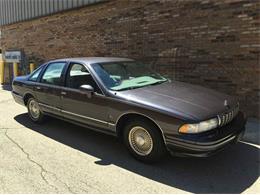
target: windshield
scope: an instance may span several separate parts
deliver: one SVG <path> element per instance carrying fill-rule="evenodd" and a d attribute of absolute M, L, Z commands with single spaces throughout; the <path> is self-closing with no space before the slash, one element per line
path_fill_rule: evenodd
<path fill-rule="evenodd" d="M 145 86 L 159 84 L 167 81 L 167 79 L 163 77 L 159 74 L 151 70 L 148 65 L 143 64 L 139 62 L 134 61 L 131 61 L 127 62 L 114 62 L 104 63 L 92 64 L 92 66 L 94 70 L 99 77 L 101 79 L 105 86 L 111 90 L 118 91 L 126 90 L 143 87 Z"/>

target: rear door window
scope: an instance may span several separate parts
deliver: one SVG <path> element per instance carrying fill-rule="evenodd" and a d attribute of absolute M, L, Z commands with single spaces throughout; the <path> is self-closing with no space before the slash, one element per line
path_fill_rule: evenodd
<path fill-rule="evenodd" d="M 54 85 L 60 85 L 61 83 L 61 78 L 63 70 L 65 67 L 66 63 L 64 62 L 55 62 L 50 64 L 49 64 L 42 77 L 41 82 L 44 83 Z"/>

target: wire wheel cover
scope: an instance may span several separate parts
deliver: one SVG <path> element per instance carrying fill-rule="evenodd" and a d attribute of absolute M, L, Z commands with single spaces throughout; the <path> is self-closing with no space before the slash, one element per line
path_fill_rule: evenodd
<path fill-rule="evenodd" d="M 40 109 L 38 104 L 35 100 L 31 100 L 29 103 L 29 110 L 32 117 L 32 118 L 36 119 L 39 118 L 40 114 Z"/>
<path fill-rule="evenodd" d="M 131 129 L 129 133 L 129 137 L 128 137 L 131 148 L 138 154 L 144 156 L 150 154 L 153 148 L 153 141 L 151 136 L 147 130 L 142 127 L 138 126 L 136 126 Z"/>

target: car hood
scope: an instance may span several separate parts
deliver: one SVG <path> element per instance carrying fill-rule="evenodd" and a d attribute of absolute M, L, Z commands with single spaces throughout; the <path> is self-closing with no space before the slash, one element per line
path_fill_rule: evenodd
<path fill-rule="evenodd" d="M 231 109 L 237 105 L 237 100 L 231 96 L 203 87 L 199 86 L 181 82 L 174 81 L 156 85 L 148 86 L 141 88 L 130 90 L 118 92 L 117 96 L 128 100 L 157 110 L 158 111 L 166 113 L 176 117 L 188 120 L 203 120 L 215 117 L 219 114 L 227 110 L 227 108 L 224 104 L 225 99 Z"/>

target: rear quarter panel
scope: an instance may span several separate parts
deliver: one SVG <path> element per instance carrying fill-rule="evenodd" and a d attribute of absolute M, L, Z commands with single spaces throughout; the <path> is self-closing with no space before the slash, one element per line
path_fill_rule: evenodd
<path fill-rule="evenodd" d="M 32 82 L 25 80 L 14 80 L 12 86 L 13 93 L 18 95 L 22 97 L 23 98 L 28 94 L 30 94 L 36 98 L 35 95 L 34 91 L 33 89 L 35 84 Z"/>

